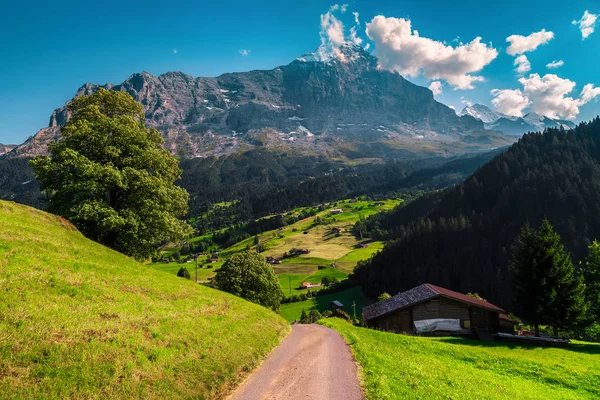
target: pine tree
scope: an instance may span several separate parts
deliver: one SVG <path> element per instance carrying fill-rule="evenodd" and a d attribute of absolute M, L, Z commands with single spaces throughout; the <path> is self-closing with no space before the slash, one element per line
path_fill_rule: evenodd
<path fill-rule="evenodd" d="M 535 327 L 536 336 L 539 336 L 539 324 L 552 325 L 555 336 L 559 328 L 563 328 L 580 321 L 585 312 L 584 288 L 581 277 L 576 276 L 570 256 L 561 243 L 560 237 L 554 230 L 548 220 L 544 220 L 538 232 L 533 230 L 527 225 L 522 229 L 513 246 L 513 257 L 512 261 L 515 311 L 522 318 L 532 323 Z"/>

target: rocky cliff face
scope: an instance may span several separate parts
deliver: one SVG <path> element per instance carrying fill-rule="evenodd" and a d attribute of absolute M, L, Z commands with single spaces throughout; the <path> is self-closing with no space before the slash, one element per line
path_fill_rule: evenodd
<path fill-rule="evenodd" d="M 1 144 L 0 142 L 0 155 L 2 155 L 9 152 L 16 147 L 16 145 L 12 145 L 8 144 L 9 145 Z"/>
<path fill-rule="evenodd" d="M 410 83 L 398 74 L 378 69 L 377 59 L 358 46 L 347 43 L 335 49 L 337 56 L 327 56 L 331 49 L 319 48 L 316 52 L 302 56 L 288 65 L 269 70 L 225 74 L 215 78 L 195 78 L 180 72 L 170 72 L 157 77 L 145 72 L 135 74 L 119 85 L 100 85 L 86 84 L 79 89 L 75 97 L 90 94 L 101 87 L 128 92 L 143 105 L 147 125 L 157 128 L 165 138 L 165 146 L 174 153 L 189 157 L 220 155 L 259 146 L 315 152 L 359 154 L 367 148 L 379 148 L 381 155 L 401 153 L 406 156 L 437 152 L 456 152 L 473 150 L 473 142 L 464 148 L 463 139 L 472 133 L 484 131 L 482 122 L 468 115 L 459 117 L 448 107 L 434 100 L 431 90 Z M 46 153 L 48 143 L 60 137 L 60 128 L 70 118 L 64 106 L 54 111 L 47 126 L 12 152 L 17 156 L 31 156 Z"/>

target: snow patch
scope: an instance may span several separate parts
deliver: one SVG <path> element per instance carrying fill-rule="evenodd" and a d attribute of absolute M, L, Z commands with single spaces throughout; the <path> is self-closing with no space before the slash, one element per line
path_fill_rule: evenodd
<path fill-rule="evenodd" d="M 295 116 L 291 116 L 293 117 L 289 117 L 288 120 L 295 121 L 302 121 L 308 119 L 306 118 L 302 118 Z"/>
<path fill-rule="evenodd" d="M 312 137 L 315 135 L 311 132 L 305 127 L 301 125 L 298 126 L 298 131 L 306 134 L 307 137 Z"/>

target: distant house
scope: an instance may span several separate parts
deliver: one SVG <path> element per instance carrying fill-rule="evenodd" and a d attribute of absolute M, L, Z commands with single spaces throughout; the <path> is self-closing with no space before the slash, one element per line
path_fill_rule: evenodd
<path fill-rule="evenodd" d="M 268 256 L 266 258 L 266 262 L 270 264 L 272 264 L 274 261 L 275 260 L 274 257 Z"/>
<path fill-rule="evenodd" d="M 319 287 L 322 285 L 318 283 L 313 283 L 306 281 L 305 281 L 301 283 L 300 288 L 301 289 L 308 289 L 312 288 Z"/>
<path fill-rule="evenodd" d="M 332 209 L 330 212 L 331 216 L 332 215 L 340 214 L 344 212 L 343 209 Z"/>
<path fill-rule="evenodd" d="M 281 260 L 276 258 L 274 259 L 273 260 L 272 264 L 281 264 Z"/>
<path fill-rule="evenodd" d="M 336 300 L 335 300 L 329 303 L 329 309 L 331 310 L 342 309 L 344 305 L 340 302 Z"/>
<path fill-rule="evenodd" d="M 335 227 L 331 229 L 332 233 L 336 233 L 335 234 L 343 232 L 343 229 L 338 227 Z"/>
<path fill-rule="evenodd" d="M 213 258 L 212 256 L 209 260 L 209 262 L 213 263 L 218 261 L 218 258 L 213 256 Z"/>
<path fill-rule="evenodd" d="M 368 247 L 368 243 L 360 243 L 355 246 L 358 248 L 366 248 Z"/>
<path fill-rule="evenodd" d="M 507 325 L 499 323 L 504 310 L 488 302 L 456 292 L 430 284 L 424 284 L 398 294 L 390 298 L 363 308 L 363 319 L 369 327 L 387 331 L 413 333 L 470 334 L 476 334 L 483 339 L 483 335 L 487 335 L 491 339 L 489 335 L 493 333 L 502 332 Z"/>

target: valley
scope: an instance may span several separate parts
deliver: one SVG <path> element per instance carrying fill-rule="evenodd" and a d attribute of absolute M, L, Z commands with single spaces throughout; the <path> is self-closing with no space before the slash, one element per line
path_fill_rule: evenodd
<path fill-rule="evenodd" d="M 357 238 L 353 233 L 354 224 L 358 221 L 380 212 L 389 211 L 402 204 L 403 200 L 399 199 L 380 200 L 346 199 L 313 207 L 293 209 L 282 216 L 288 217 L 311 213 L 311 216 L 280 228 L 261 233 L 226 248 L 213 248 L 211 252 L 198 256 L 198 281 L 203 282 L 209 281 L 228 256 L 247 250 L 256 251 L 259 246 L 262 254 L 267 260 L 278 260 L 272 265 L 286 297 L 323 289 L 321 282 L 324 277 L 333 278 L 338 281 L 345 280 L 359 261 L 366 260 L 383 248 L 383 242 Z M 353 313 L 352 300 L 357 302 L 356 312 L 359 317 L 363 306 L 372 302 L 361 294 L 357 287 L 330 294 L 316 297 L 316 308 L 320 311 L 326 311 L 329 301 L 336 299 L 341 300 L 347 313 Z M 176 275 L 182 267 L 187 268 L 193 281 L 196 276 L 195 262 L 192 258 L 183 263 L 171 262 L 161 262 L 150 264 L 154 269 Z M 290 321 L 298 320 L 303 307 L 307 312 L 314 308 L 313 300 L 282 304 L 282 316 Z M 163 254 L 168 256 L 180 251 L 180 247 L 170 247 Z M 290 255 L 293 249 L 306 250 L 307 254 Z M 191 243 L 210 238 L 210 234 L 194 239 L 189 239 Z M 305 281 L 318 286 L 307 288 L 300 288 Z M 340 214 L 334 214 L 331 210 L 342 210 Z M 215 261 L 210 261 L 210 257 L 215 257 Z"/>

